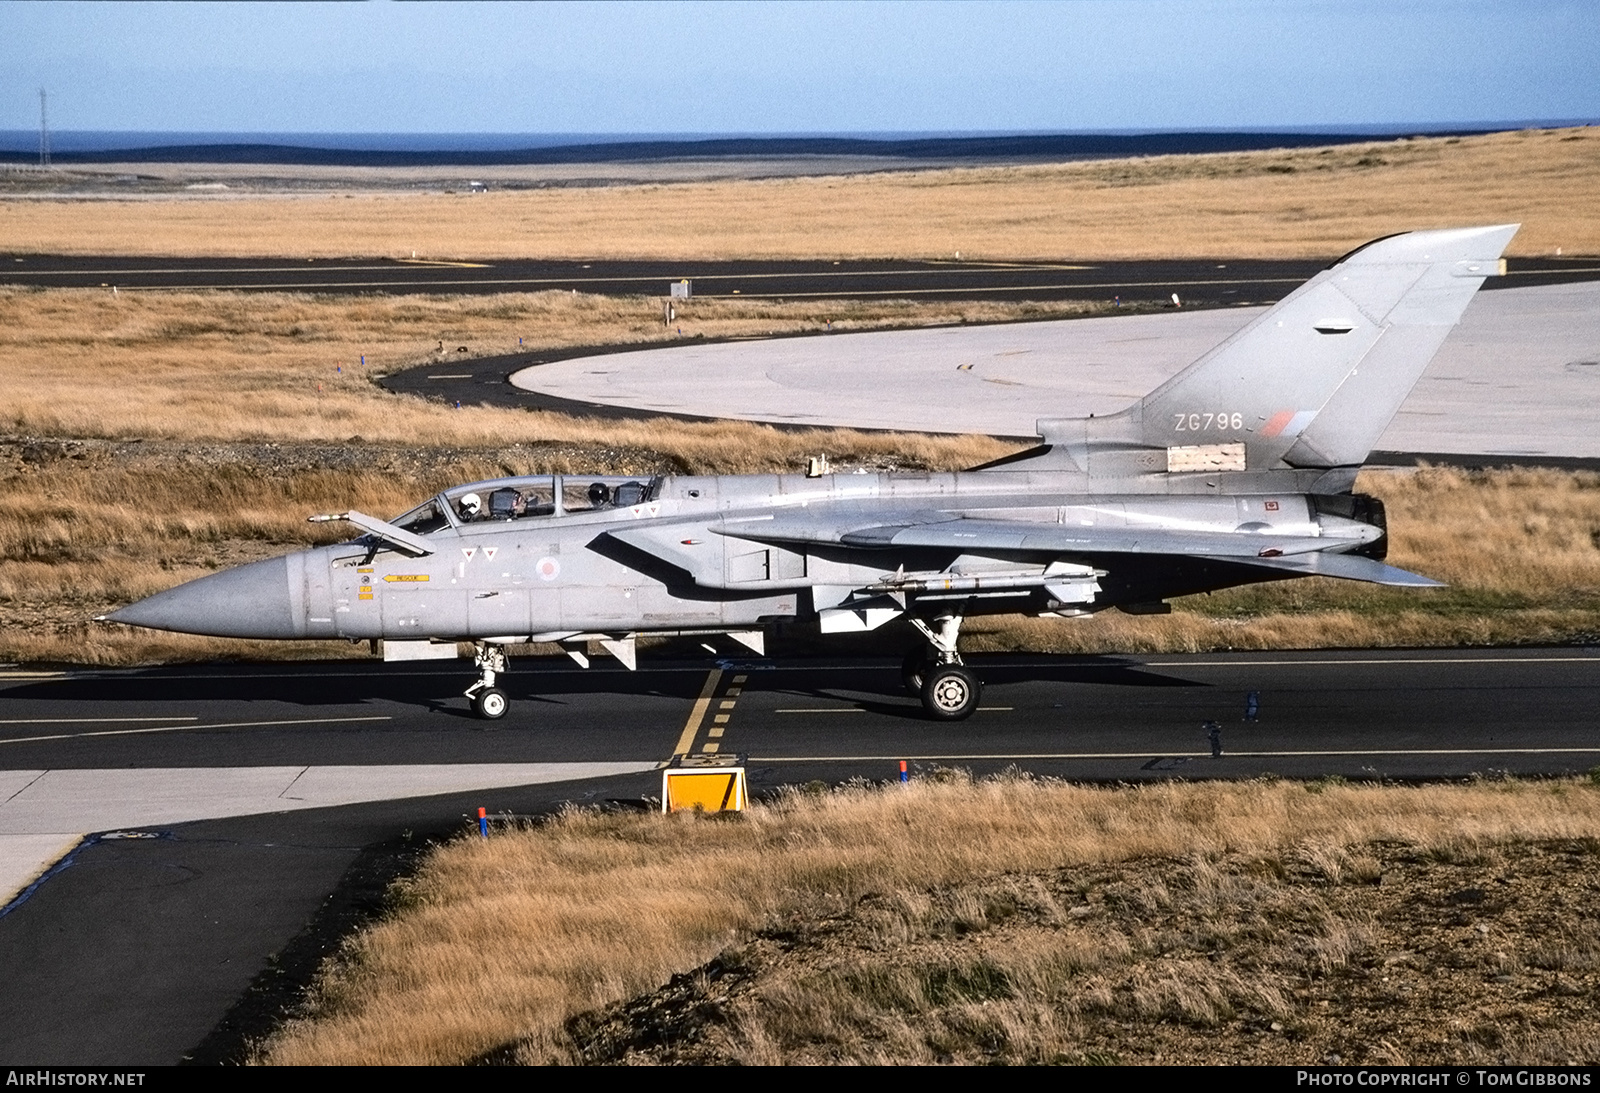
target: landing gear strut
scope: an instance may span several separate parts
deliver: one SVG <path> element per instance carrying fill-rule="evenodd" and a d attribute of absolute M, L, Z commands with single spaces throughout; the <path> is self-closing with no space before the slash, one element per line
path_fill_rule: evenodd
<path fill-rule="evenodd" d="M 471 701 L 473 710 L 478 717 L 487 720 L 496 720 L 507 712 L 509 701 L 505 692 L 495 686 L 497 673 L 506 672 L 506 657 L 502 646 L 479 642 L 475 644 L 476 653 L 474 665 L 480 672 L 480 678 L 465 690 L 465 695 Z"/>
<path fill-rule="evenodd" d="M 963 664 L 956 644 L 963 616 L 949 615 L 937 618 L 931 626 L 919 619 L 911 619 L 912 624 L 928 639 L 930 649 L 915 651 L 908 656 L 902 670 L 903 680 L 907 688 L 920 699 L 927 714 L 934 719 L 952 721 L 966 719 L 977 709 L 982 687 L 976 675 Z"/>

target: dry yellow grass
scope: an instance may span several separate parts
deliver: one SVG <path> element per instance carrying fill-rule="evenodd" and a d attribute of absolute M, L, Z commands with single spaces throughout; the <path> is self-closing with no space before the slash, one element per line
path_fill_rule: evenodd
<path fill-rule="evenodd" d="M 315 540 L 303 518 L 312 511 L 359 507 L 395 515 L 446 484 L 509 473 L 598 470 L 730 473 L 798 469 L 812 453 L 941 468 L 973 465 L 1012 449 L 988 438 L 877 434 L 840 430 L 787 433 L 747 423 L 613 422 L 479 406 L 463 409 L 385 393 L 371 379 L 385 371 L 425 361 L 440 340 L 484 354 L 515 351 L 519 336 L 530 346 L 565 346 L 665 339 L 653 302 L 557 293 L 480 297 L 318 297 L 274 294 L 47 291 L 0 289 L 0 437 L 138 439 L 160 452 L 114 456 L 102 445 L 90 451 L 19 443 L 0 448 L 0 659 L 109 663 L 221 656 L 353 656 L 350 646 L 242 643 L 89 626 L 93 614 L 219 567 L 300 548 Z M 679 310 L 686 333 L 716 336 L 846 328 L 1069 314 L 1079 306 L 831 302 L 827 305 L 697 301 Z M 280 454 L 261 443 L 336 444 L 344 471 L 317 471 L 320 455 L 274 467 Z"/>
<path fill-rule="evenodd" d="M 104 291 L 0 289 L 0 431 L 33 436 L 342 441 L 357 433 L 366 441 L 421 445 L 501 445 L 521 441 L 554 441 L 642 446 L 681 455 L 707 471 L 772 469 L 774 459 L 792 468 L 799 448 L 772 429 L 732 423 L 690 427 L 670 422 L 597 422 L 518 410 L 475 407 L 465 410 L 385 392 L 370 382 L 374 376 L 435 358 L 435 345 L 466 346 L 477 357 L 517 352 L 519 339 L 541 348 L 671 340 L 654 301 L 553 292 L 496 296 L 323 297 L 282 294 L 152 292 L 114 295 Z M 685 337 L 753 336 L 816 330 L 831 322 L 835 330 L 1070 315 L 1094 310 L 1083 304 L 696 301 L 679 309 Z M 880 437 L 824 430 L 806 440 L 813 451 L 833 437 L 855 450 L 917 451 L 944 467 L 1012 450 L 980 438 Z"/>
<path fill-rule="evenodd" d="M 143 444 L 123 445 L 58 442 L 0 446 L 0 660 L 117 664 L 226 657 L 285 658 L 363 655 L 349 644 L 222 641 L 89 623 L 93 616 L 217 569 L 309 546 L 339 532 L 304 522 L 309 513 L 352 508 L 394 515 L 448 484 L 501 474 L 574 469 L 603 456 L 610 470 L 642 474 L 696 466 L 695 451 L 537 444 L 410 453 L 401 448 Z M 1391 516 L 1392 563 L 1449 581 L 1448 589 L 1416 591 L 1313 578 L 1180 599 L 1172 616 L 1136 617 L 1110 611 L 1085 620 L 1042 620 L 1011 616 L 972 620 L 962 638 L 968 652 L 1138 653 L 1242 649 L 1452 645 L 1593 640 L 1600 626 L 1600 475 L 1527 470 L 1479 473 L 1436 469 L 1413 472 L 1366 472 L 1359 487 L 1386 499 Z M 767 460 L 794 461 L 824 440 L 835 453 L 852 454 L 842 435 L 762 435 L 763 449 L 732 432 L 716 459 L 747 458 L 732 470 L 766 469 Z M 910 460 L 917 452 L 893 452 L 893 438 L 871 436 L 857 457 Z"/>
<path fill-rule="evenodd" d="M 513 1044 L 524 1061 L 563 1060 L 571 1050 L 563 1025 L 573 1015 L 653 989 L 672 974 L 696 967 L 764 925 L 796 912 L 813 921 L 850 913 L 865 896 L 912 903 L 937 886 L 1003 875 L 1172 858 L 1201 875 L 1223 854 L 1261 862 L 1265 870 L 1291 856 L 1315 863 L 1330 877 L 1370 869 L 1372 842 L 1398 843 L 1439 855 L 1482 856 L 1487 845 L 1507 840 L 1592 839 L 1600 835 L 1600 791 L 1585 782 L 1405 788 L 1277 783 L 1160 785 L 1107 789 L 1006 779 L 976 783 L 958 779 L 879 790 L 865 788 L 812 797 L 797 793 L 731 821 L 681 814 L 669 817 L 570 812 L 536 828 L 443 846 L 404 887 L 393 915 L 350 941 L 322 977 L 305 1018 L 286 1025 L 260 1052 L 273 1063 L 452 1063 Z M 1310 937 L 1336 965 L 1358 939 L 1325 930 Z"/>
<path fill-rule="evenodd" d="M 972 168 L 834 177 L 505 191 L 482 194 L 370 194 L 85 201 L 36 199 L 0 201 L 0 236 L 7 250 L 49 253 L 282 256 L 658 258 L 662 259 L 898 257 L 1020 259 L 1216 256 L 1281 257 L 1333 256 L 1379 235 L 1402 230 L 1517 221 L 1525 226 L 1511 247 L 1513 255 L 1600 254 L 1600 130 L 1584 128 L 1379 142 L 1322 149 L 1128 159 L 1037 166 Z"/>
<path fill-rule="evenodd" d="M 587 1063 L 692 1065 L 761 1064 L 1095 1064 L 1278 1065 L 1583 1065 L 1600 1060 L 1600 930 L 1593 923 L 1598 901 L 1587 883 L 1597 847 L 1591 839 L 1427 847 L 1389 842 L 1350 847 L 1314 841 L 1279 851 L 1122 860 L 964 880 L 948 885 L 869 894 L 851 908 L 800 909 L 655 991 L 568 1021 L 574 1052 Z M 512 1047 L 493 1051 L 484 1061 L 513 1061 Z"/>
<path fill-rule="evenodd" d="M 1390 564 L 1447 582 L 1450 588 L 1424 591 L 1322 579 L 1287 581 L 1180 599 L 1173 615 L 1142 619 L 1110 612 L 1073 624 L 1027 619 L 972 623 L 963 633 L 970 649 L 1071 652 L 1195 652 L 1219 649 L 1395 647 L 1593 641 L 1600 632 L 1600 475 L 1535 469 L 1476 472 L 1436 468 L 1418 471 L 1364 470 L 1356 487 L 1385 501 L 1390 517 Z"/>

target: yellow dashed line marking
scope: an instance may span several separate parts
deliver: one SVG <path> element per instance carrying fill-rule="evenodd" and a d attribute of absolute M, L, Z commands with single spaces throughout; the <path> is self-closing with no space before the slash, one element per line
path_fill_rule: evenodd
<path fill-rule="evenodd" d="M 734 676 L 733 685 L 728 688 L 720 700 L 716 699 L 717 686 L 721 678 L 721 670 L 711 673 L 691 715 L 679 742 L 678 754 L 690 754 L 694 749 L 694 741 L 714 701 L 719 711 L 730 711 L 734 709 L 742 689 L 739 685 L 748 680 L 746 675 Z M 706 732 L 707 741 L 697 750 L 703 754 L 715 754 L 720 748 L 719 740 L 724 736 L 731 714 L 727 712 L 719 712 L 711 716 L 711 722 Z"/>
<path fill-rule="evenodd" d="M 691 711 L 675 748 L 674 755 L 686 755 L 690 753 L 696 735 L 705 717 L 723 675 L 723 671 L 719 668 L 710 670 L 700 693 Z"/>

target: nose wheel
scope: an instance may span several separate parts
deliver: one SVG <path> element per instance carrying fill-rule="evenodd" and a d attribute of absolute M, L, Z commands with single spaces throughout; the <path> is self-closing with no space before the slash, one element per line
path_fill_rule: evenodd
<path fill-rule="evenodd" d="M 487 720 L 496 720 L 503 716 L 508 709 L 509 701 L 506 693 L 498 688 L 490 687 L 478 692 L 472 699 L 473 710 L 478 717 Z"/>
<path fill-rule="evenodd" d="M 504 691 L 495 686 L 497 675 L 506 671 L 506 658 L 503 650 L 500 646 L 483 643 L 476 643 L 475 665 L 480 671 L 479 679 L 463 692 L 471 703 L 474 712 L 481 720 L 496 720 L 504 716 L 509 706 L 509 699 Z"/>

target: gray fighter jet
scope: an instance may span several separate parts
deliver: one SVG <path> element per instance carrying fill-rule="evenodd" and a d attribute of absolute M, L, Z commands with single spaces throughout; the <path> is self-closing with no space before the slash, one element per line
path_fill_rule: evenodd
<path fill-rule="evenodd" d="M 385 660 L 455 655 L 458 643 L 474 643 L 479 677 L 465 692 L 480 717 L 499 718 L 509 703 L 498 683 L 508 644 L 561 642 L 581 664 L 594 641 L 633 668 L 637 634 L 726 635 L 761 653 L 765 628 L 778 623 L 813 624 L 826 634 L 868 631 L 903 618 L 923 639 L 905 664 L 905 682 L 934 719 L 964 719 L 978 705 L 980 684 L 957 650 L 961 622 L 972 615 L 1011 612 L 1066 619 L 1113 608 L 1137 614 L 1166 612 L 1168 598 L 1251 583 L 1315 575 L 1421 588 L 1438 582 L 1385 565 L 1385 509 L 1376 499 L 1351 493 L 1357 471 L 1485 277 L 1503 271 L 1500 255 L 1518 227 L 1506 226 L 1407 233 L 1379 239 L 1347 255 L 1129 409 L 1109 416 L 1038 421 L 1039 446 L 997 462 L 958 473 L 630 477 L 549 475 L 492 480 L 453 488 L 388 522 L 354 511 L 310 518 L 350 522 L 361 537 L 201 578 L 119 610 L 108 619 L 146 627 L 227 637 L 382 639 Z"/>

